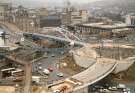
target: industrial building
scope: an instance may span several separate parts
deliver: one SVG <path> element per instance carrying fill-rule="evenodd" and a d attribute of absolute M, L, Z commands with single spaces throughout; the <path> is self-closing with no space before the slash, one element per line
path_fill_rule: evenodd
<path fill-rule="evenodd" d="M 82 34 L 90 34 L 88 35 L 95 34 L 99 34 L 103 37 L 112 37 L 116 35 L 119 37 L 120 34 L 120 38 L 122 36 L 124 36 L 128 33 L 132 33 L 135 29 L 134 28 L 130 28 L 124 23 L 115 22 L 111 24 L 107 24 L 102 22 L 99 23 L 93 23 L 87 24 L 89 23 L 85 24 L 80 24 L 75 26 L 75 31 L 76 31 Z"/>

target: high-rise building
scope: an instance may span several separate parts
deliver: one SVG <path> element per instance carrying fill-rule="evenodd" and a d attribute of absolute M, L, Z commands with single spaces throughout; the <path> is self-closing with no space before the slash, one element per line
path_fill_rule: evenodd
<path fill-rule="evenodd" d="M 80 13 L 82 17 L 82 22 L 87 22 L 89 17 L 89 14 L 87 10 L 80 10 Z"/>
<path fill-rule="evenodd" d="M 1 34 L 5 33 L 1 30 L 3 29 L 0 29 L 0 46 L 4 46 L 4 42 L 3 35 Z"/>
<path fill-rule="evenodd" d="M 127 25 L 131 25 L 131 16 L 129 15 L 127 15 L 125 21 Z"/>
<path fill-rule="evenodd" d="M 0 20 L 4 21 L 6 18 L 8 14 L 7 14 L 10 9 L 10 4 L 8 3 L 0 3 Z"/>
<path fill-rule="evenodd" d="M 126 20 L 125 21 L 127 25 L 135 25 L 135 14 L 130 14 L 126 16 Z"/>

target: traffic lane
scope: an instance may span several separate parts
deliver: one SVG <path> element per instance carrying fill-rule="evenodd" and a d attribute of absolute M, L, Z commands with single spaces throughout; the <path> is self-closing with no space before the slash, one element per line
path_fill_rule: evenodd
<path fill-rule="evenodd" d="M 55 57 L 50 57 L 52 56 L 49 57 L 45 59 L 40 60 L 38 63 L 36 63 L 36 66 L 41 67 L 42 67 L 42 72 L 44 68 L 45 69 L 52 68 L 53 69 L 53 73 L 52 71 L 48 76 L 48 80 L 47 78 L 46 81 L 55 81 L 63 79 L 70 76 L 70 75 L 63 73 L 63 77 L 60 77 L 56 75 L 60 73 L 61 73 L 57 67 L 57 64 L 59 60 L 59 58 Z M 37 65 L 40 63 L 41 63 L 41 65 Z M 40 69 L 39 71 L 41 71 Z"/>

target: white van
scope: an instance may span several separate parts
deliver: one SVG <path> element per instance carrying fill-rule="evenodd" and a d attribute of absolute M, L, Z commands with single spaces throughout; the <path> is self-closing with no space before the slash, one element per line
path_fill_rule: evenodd
<path fill-rule="evenodd" d="M 50 71 L 48 69 L 44 69 L 43 72 L 44 74 L 49 75 L 50 73 Z"/>

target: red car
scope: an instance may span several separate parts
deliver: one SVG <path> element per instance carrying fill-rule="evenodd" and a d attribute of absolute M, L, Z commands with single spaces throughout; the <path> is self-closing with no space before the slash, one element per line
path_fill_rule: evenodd
<path fill-rule="evenodd" d="M 53 68 L 49 67 L 48 70 L 51 72 L 53 72 Z"/>

